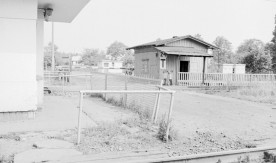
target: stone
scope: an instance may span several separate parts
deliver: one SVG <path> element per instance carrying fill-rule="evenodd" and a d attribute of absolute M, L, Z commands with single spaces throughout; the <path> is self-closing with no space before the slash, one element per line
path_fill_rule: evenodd
<path fill-rule="evenodd" d="M 59 149 L 61 148 L 66 149 L 75 147 L 74 146 L 74 144 L 72 143 L 70 143 L 66 141 L 54 139 L 49 139 L 41 141 L 40 141 L 33 144 L 34 147 L 39 148 L 55 149 Z"/>
<path fill-rule="evenodd" d="M 14 163 L 25 163 L 38 162 L 42 162 L 57 161 L 63 158 L 78 156 L 82 155 L 81 153 L 73 149 L 32 149 L 15 155 L 14 158 Z"/>

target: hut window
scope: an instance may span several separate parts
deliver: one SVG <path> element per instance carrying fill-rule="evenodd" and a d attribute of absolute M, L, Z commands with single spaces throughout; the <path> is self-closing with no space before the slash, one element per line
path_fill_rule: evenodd
<path fill-rule="evenodd" d="M 148 73 L 149 71 L 149 59 L 143 59 L 142 62 L 142 72 L 144 73 Z"/>
<path fill-rule="evenodd" d="M 109 67 L 109 63 L 104 63 L 104 67 Z"/>
<path fill-rule="evenodd" d="M 160 69 L 166 69 L 166 59 L 161 59 L 160 62 Z"/>

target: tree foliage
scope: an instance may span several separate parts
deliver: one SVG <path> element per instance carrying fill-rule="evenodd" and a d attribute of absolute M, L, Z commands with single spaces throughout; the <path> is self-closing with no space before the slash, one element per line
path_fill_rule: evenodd
<path fill-rule="evenodd" d="M 134 55 L 133 51 L 131 51 L 125 55 L 122 59 L 123 61 L 123 65 L 126 67 L 133 67 L 134 65 Z"/>
<path fill-rule="evenodd" d="M 271 43 L 269 47 L 269 50 L 271 54 L 272 58 L 272 69 L 275 74 L 276 72 L 276 14 L 275 16 L 275 27 L 273 33 L 273 37 L 271 41 Z"/>
<path fill-rule="evenodd" d="M 192 37 L 194 37 L 198 39 L 203 40 L 203 38 L 200 34 L 196 34 Z"/>
<path fill-rule="evenodd" d="M 84 65 L 87 65 L 92 66 L 97 65 L 97 64 L 100 60 L 104 59 L 105 56 L 103 51 L 99 51 L 99 49 L 84 49 L 84 51 L 82 53 L 82 61 Z"/>
<path fill-rule="evenodd" d="M 123 58 L 125 56 L 130 55 L 131 51 L 125 49 L 128 47 L 124 44 L 120 42 L 116 41 L 112 43 L 107 49 L 107 54 L 112 56 L 114 60 L 119 60 Z"/>
<path fill-rule="evenodd" d="M 221 72 L 222 70 L 222 64 L 227 63 L 233 63 L 234 61 L 232 49 L 232 43 L 222 36 L 217 36 L 213 43 L 215 45 L 220 49 L 214 50 L 213 55 L 214 57 L 212 58 L 210 67 L 209 67 L 212 72 Z"/>
<path fill-rule="evenodd" d="M 127 46 L 124 44 L 120 42 L 116 41 L 114 42 L 108 47 L 107 52 L 108 55 L 111 55 L 114 60 L 121 60 L 123 61 L 123 65 L 128 67 L 132 67 L 134 63 L 134 54 L 132 50 L 126 50 Z"/>
<path fill-rule="evenodd" d="M 271 64 L 271 60 L 270 53 L 266 50 L 266 46 L 265 45 L 262 41 L 255 39 L 249 39 L 247 40 L 246 40 L 238 47 L 237 52 L 236 52 L 240 59 L 240 62 L 244 64 L 246 64 L 246 71 L 250 73 L 264 73 L 268 72 Z"/>

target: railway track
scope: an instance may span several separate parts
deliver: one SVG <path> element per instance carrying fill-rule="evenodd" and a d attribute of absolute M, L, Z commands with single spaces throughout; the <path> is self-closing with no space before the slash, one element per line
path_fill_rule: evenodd
<path fill-rule="evenodd" d="M 276 163 L 276 146 L 272 147 L 254 148 L 248 149 L 236 150 L 219 152 L 203 154 L 177 157 L 168 158 L 162 159 L 148 160 L 144 160 L 144 162 L 159 163 L 159 162 L 168 163 L 184 163 L 182 162 L 189 163 L 248 163 L 250 162 L 259 163 L 267 161 L 271 163 Z"/>
<path fill-rule="evenodd" d="M 76 157 L 64 158 L 53 162 L 62 163 L 111 163 L 109 162 L 116 163 L 261 163 L 265 162 L 270 163 L 276 163 L 276 146 L 274 147 L 253 148 L 247 149 L 237 150 L 218 152 L 202 154 L 189 155 L 185 156 L 169 157 L 167 153 L 163 153 L 159 151 L 147 151 L 136 152 L 128 153 L 130 152 L 123 153 L 125 152 L 113 153 L 106 153 L 94 155 L 85 155 Z"/>

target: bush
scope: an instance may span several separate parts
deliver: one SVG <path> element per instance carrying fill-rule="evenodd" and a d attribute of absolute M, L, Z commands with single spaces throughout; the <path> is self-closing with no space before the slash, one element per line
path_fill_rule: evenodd
<path fill-rule="evenodd" d="M 166 142 L 174 140 L 177 140 L 178 138 L 178 133 L 174 128 L 172 124 L 172 120 L 170 118 L 168 125 L 166 120 L 165 120 L 166 115 L 165 113 L 162 117 L 162 118 L 159 123 L 159 130 L 157 136 L 160 140 Z M 166 137 L 166 132 L 169 124 L 169 130 L 168 141 Z"/>

